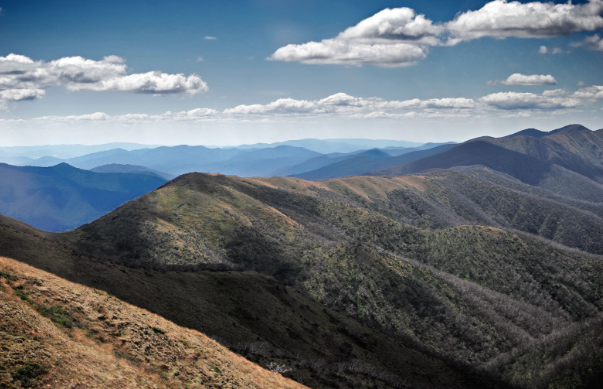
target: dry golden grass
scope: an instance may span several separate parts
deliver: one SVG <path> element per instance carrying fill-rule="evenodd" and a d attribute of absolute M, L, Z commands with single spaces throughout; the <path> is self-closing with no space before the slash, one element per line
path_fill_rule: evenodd
<path fill-rule="evenodd" d="M 235 354 L 199 332 L 177 326 L 157 315 L 123 302 L 108 294 L 70 282 L 12 259 L 0 257 L 0 388 L 17 388 L 35 385 L 39 387 L 102 388 L 287 388 L 304 388 L 304 386 L 262 368 Z M 47 313 L 54 308 L 60 316 Z"/>

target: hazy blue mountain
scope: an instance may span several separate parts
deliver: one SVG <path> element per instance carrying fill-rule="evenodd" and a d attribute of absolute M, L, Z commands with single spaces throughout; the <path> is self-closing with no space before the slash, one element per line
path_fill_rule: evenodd
<path fill-rule="evenodd" d="M 325 154 L 338 152 L 345 153 L 376 148 L 395 147 L 414 147 L 422 145 L 422 143 L 402 141 L 388 140 L 356 139 L 302 139 L 298 140 L 292 140 L 281 142 L 269 143 L 260 143 L 248 145 L 235 146 L 239 149 L 254 149 L 275 147 L 285 145 L 297 147 L 302 147 L 314 151 Z"/>
<path fill-rule="evenodd" d="M 119 148 L 126 150 L 133 150 L 147 148 L 153 148 L 159 146 L 145 145 L 134 143 L 125 143 L 116 142 L 99 145 L 81 145 L 77 144 L 69 145 L 55 145 L 25 146 L 0 147 L 0 157 L 24 157 L 34 159 L 34 160 L 43 157 L 54 157 L 60 159 L 65 159 L 72 158 L 92 153 Z"/>
<path fill-rule="evenodd" d="M 306 160 L 320 155 L 321 154 L 303 148 L 287 146 L 281 146 L 273 148 L 244 150 L 234 149 L 214 149 L 201 146 L 176 146 L 172 147 L 162 147 L 129 151 L 118 149 L 95 153 L 67 160 L 69 164 L 84 169 L 92 169 L 98 166 L 113 164 L 143 166 L 149 169 L 173 175 L 178 175 L 191 172 L 205 172 L 247 176 L 263 176 L 272 175 L 275 171 L 284 167 L 298 164 Z"/>
<path fill-rule="evenodd" d="M 393 156 L 397 156 L 410 153 L 416 151 L 426 150 L 434 148 L 440 146 L 446 145 L 457 144 L 454 142 L 434 143 L 430 142 L 424 144 L 420 146 L 408 148 L 400 147 L 389 147 L 381 148 L 381 150 Z"/>
<path fill-rule="evenodd" d="M 89 170 L 98 173 L 120 173 L 147 172 L 155 174 L 167 180 L 175 179 L 175 176 L 170 174 L 150 169 L 144 166 L 131 165 L 115 164 L 108 164 L 106 165 L 99 166 Z"/>
<path fill-rule="evenodd" d="M 374 152 L 368 154 L 360 153 L 352 158 L 348 158 L 320 168 L 315 170 L 293 175 L 295 177 L 314 181 L 358 175 L 366 174 L 370 172 L 394 166 L 403 164 L 433 155 L 441 153 L 455 146 L 454 144 L 440 146 L 426 150 L 416 151 L 394 157 L 385 157 L 386 153 L 382 151 L 378 158 Z"/>
<path fill-rule="evenodd" d="M 62 231 L 75 228 L 99 217 L 126 202 L 150 191 L 164 184 L 166 180 L 152 173 L 147 172 L 131 173 L 98 173 L 79 169 L 63 163 L 52 167 L 18 167 L 0 163 L 0 213 L 25 222 L 40 229 L 51 231 Z"/>
<path fill-rule="evenodd" d="M 244 150 L 239 154 L 228 160 L 204 165 L 202 171 L 247 177 L 252 176 L 272 176 L 277 175 L 279 171 L 286 167 L 297 165 L 307 160 L 320 156 L 320 153 L 308 150 L 300 147 L 284 146 L 277 146 L 279 147 L 254 150 Z"/>
<path fill-rule="evenodd" d="M 201 171 L 204 164 L 227 160 L 242 152 L 240 150 L 232 149 L 213 149 L 202 146 L 183 146 L 170 147 L 164 146 L 152 149 L 145 149 L 128 151 L 121 149 L 116 149 L 90 154 L 67 160 L 68 164 L 84 169 L 92 169 L 98 166 L 110 164 L 117 164 L 143 166 L 153 170 L 162 171 L 170 174 L 177 175 L 193 171 Z"/>

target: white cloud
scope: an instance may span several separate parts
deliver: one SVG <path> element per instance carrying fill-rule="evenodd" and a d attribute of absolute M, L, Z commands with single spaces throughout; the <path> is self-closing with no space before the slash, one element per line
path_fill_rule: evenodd
<path fill-rule="evenodd" d="M 585 87 L 580 89 L 572 94 L 573 97 L 577 98 L 590 100 L 595 99 L 603 99 L 603 86 L 593 85 L 594 86 Z"/>
<path fill-rule="evenodd" d="M 461 13 L 453 20 L 443 24 L 434 23 L 423 15 L 417 15 L 414 10 L 404 7 L 392 9 L 385 9 L 338 34 L 335 38 L 325 39 L 319 42 L 313 41 L 301 44 L 289 44 L 278 49 L 267 59 L 272 60 L 313 64 L 330 64 L 354 66 L 371 65 L 386 67 L 398 67 L 414 65 L 427 56 L 430 46 L 454 45 L 463 41 L 487 37 L 503 39 L 508 37 L 527 38 L 545 38 L 568 35 L 576 32 L 603 29 L 603 0 L 590 0 L 587 4 L 575 5 L 570 2 L 563 4 L 539 2 L 521 3 L 517 1 L 495 0 L 488 3 L 478 10 Z M 542 54 L 559 54 L 563 52 L 560 48 L 549 49 L 542 45 L 538 51 Z"/>
<path fill-rule="evenodd" d="M 206 36 L 205 35 L 204 40 L 217 40 L 217 38 L 213 36 Z"/>
<path fill-rule="evenodd" d="M 355 26 L 348 28 L 338 35 L 336 39 L 345 40 L 350 40 L 367 43 L 387 42 L 392 41 L 401 42 L 424 43 L 431 45 L 436 45 L 440 43 L 437 38 L 444 30 L 442 25 L 434 25 L 432 21 L 428 19 L 423 15 L 416 15 L 414 11 L 409 8 L 403 7 L 394 9 L 385 9 L 370 17 L 362 21 Z"/>
<path fill-rule="evenodd" d="M 505 80 L 500 81 L 496 82 L 492 82 L 489 84 L 494 84 L 499 83 L 504 85 L 523 86 L 548 85 L 555 85 L 558 83 L 552 75 L 524 75 L 520 73 L 514 73 Z"/>
<path fill-rule="evenodd" d="M 37 98 L 41 98 L 45 95 L 45 91 L 41 89 L 8 89 L 6 90 L 0 91 L 0 100 L 9 101 L 14 101 L 33 100 Z"/>
<path fill-rule="evenodd" d="M 457 15 L 454 20 L 445 24 L 452 37 L 451 43 L 486 37 L 492 37 L 502 39 L 509 37 L 524 38 L 543 38 L 565 36 L 582 31 L 591 31 L 603 29 L 603 19 L 600 15 L 603 11 L 603 0 L 590 0 L 585 4 L 575 5 L 570 2 L 561 4 L 537 2 L 521 3 L 517 1 L 495 0 L 484 5 L 480 10 L 470 11 Z"/>
<path fill-rule="evenodd" d="M 402 101 L 389 101 L 377 98 L 359 98 L 342 93 L 338 93 L 319 100 L 297 100 L 290 98 L 283 98 L 267 104 L 242 105 L 224 110 L 224 114 L 229 115 L 276 115 L 323 114 L 340 114 L 380 112 L 413 109 L 460 109 L 473 108 L 476 104 L 472 99 L 464 98 L 453 98 L 431 99 L 426 100 L 414 99 Z"/>
<path fill-rule="evenodd" d="M 63 86 L 72 91 L 88 90 L 101 91 L 124 91 L 137 93 L 166 94 L 190 94 L 203 93 L 208 90 L 207 84 L 199 77 L 193 74 L 187 77 L 182 74 L 168 74 L 157 71 L 145 73 L 127 74 L 127 67 L 122 58 L 115 56 L 108 56 L 99 61 L 92 60 L 81 57 L 66 57 L 48 62 L 42 61 L 35 61 L 23 55 L 10 54 L 5 57 L 0 57 L 0 91 L 3 100 L 29 100 L 43 97 L 45 88 L 53 86 Z"/>
<path fill-rule="evenodd" d="M 139 74 L 135 74 L 119 77 L 106 79 L 91 83 L 72 83 L 67 85 L 68 89 L 74 91 L 88 90 L 101 91 L 123 91 L 139 93 L 146 93 L 162 95 L 165 94 L 189 94 L 202 93 L 208 90 L 207 84 L 197 76 L 193 75 L 187 77 L 182 74 L 168 74 L 157 71 Z"/>
<path fill-rule="evenodd" d="M 598 51 L 602 51 L 603 53 L 603 39 L 597 34 L 595 34 L 595 35 L 587 37 L 582 41 L 572 43 L 573 48 L 574 47 L 583 47 L 587 49 L 588 50 Z"/>
<path fill-rule="evenodd" d="M 96 112 L 96 113 L 80 115 L 56 116 L 46 116 L 38 118 L 36 120 L 48 122 L 58 122 L 81 121 L 100 121 L 109 120 L 111 117 L 105 113 L 101 112 Z"/>
<path fill-rule="evenodd" d="M 299 62 L 307 64 L 331 64 L 357 66 L 368 65 L 374 65 L 384 67 L 398 67 L 414 65 L 420 60 L 425 58 L 428 52 L 426 48 L 407 43 L 389 44 L 362 44 L 334 39 L 329 39 L 319 42 L 311 42 L 299 45 L 291 44 L 278 49 L 269 59 L 290 62 Z"/>
<path fill-rule="evenodd" d="M 413 65 L 419 60 L 425 58 L 428 52 L 427 46 L 441 44 L 437 36 L 444 31 L 442 25 L 436 25 L 423 15 L 417 15 L 411 8 L 396 8 L 383 10 L 338 34 L 335 38 L 322 40 L 321 42 L 310 42 L 303 44 L 291 44 L 280 48 L 268 59 L 290 62 L 294 61 L 309 64 L 332 64 L 356 66 L 371 65 L 386 67 L 399 67 Z"/>
<path fill-rule="evenodd" d="M 582 100 L 574 96 L 550 95 L 544 94 L 540 95 L 531 93 L 505 92 L 501 92 L 484 96 L 479 100 L 490 106 L 498 109 L 509 110 L 525 110 L 529 109 L 540 110 L 554 110 L 574 108 L 585 103 Z"/>

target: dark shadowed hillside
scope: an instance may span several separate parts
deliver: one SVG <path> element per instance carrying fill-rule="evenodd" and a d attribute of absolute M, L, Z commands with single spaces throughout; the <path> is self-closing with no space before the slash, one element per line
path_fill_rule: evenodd
<path fill-rule="evenodd" d="M 207 266 L 210 270 L 183 271 L 175 268 L 170 271 L 127 267 L 118 264 L 86 258 L 76 253 L 60 235 L 45 233 L 12 219 L 0 217 L 0 251 L 39 268 L 78 283 L 109 293 L 123 300 L 162 316 L 179 325 L 197 330 L 218 340 L 232 350 L 265 367 L 270 368 L 314 388 L 375 388 L 422 387 L 426 388 L 479 387 L 485 382 L 496 385 L 488 376 L 477 376 L 465 367 L 455 365 L 449 366 L 439 357 L 421 350 L 420 346 L 407 338 L 392 338 L 328 308 L 296 290 L 279 282 L 272 277 L 248 271 L 233 271 L 226 267 Z M 106 336 L 105 343 L 119 341 L 121 335 L 108 331 L 95 337 Z M 151 324 L 167 332 L 168 336 L 179 338 L 167 324 Z M 184 338 L 184 349 L 196 346 Z M 69 305 L 62 303 L 62 307 L 71 310 Z"/>
<path fill-rule="evenodd" d="M 530 185 L 536 185 L 545 178 L 546 174 L 550 172 L 552 163 L 543 162 L 536 158 L 517 152 L 481 140 L 468 142 L 453 147 L 445 152 L 386 169 L 370 172 L 371 175 L 393 176 L 411 174 L 434 168 L 448 168 L 460 166 L 482 165 L 510 175 Z"/>
<path fill-rule="evenodd" d="M 402 178 L 398 181 L 382 178 L 362 177 L 314 183 L 292 178 L 242 179 L 233 177 L 192 174 L 184 176 L 153 192 L 76 231 L 64 235 L 84 253 L 137 266 L 159 268 L 205 264 L 238 266 L 273 276 L 282 283 L 294 286 L 318 301 L 343 314 L 400 339 L 408 339 L 457 360 L 477 366 L 490 363 L 499 355 L 512 352 L 528 341 L 538 341 L 561 329 L 599 316 L 603 308 L 598 292 L 603 284 L 603 265 L 599 259 L 526 234 L 479 226 L 464 226 L 436 231 L 423 230 L 403 224 L 394 215 L 370 206 L 369 202 L 397 195 L 395 187 L 406 186 L 425 191 L 432 185 L 421 176 Z M 382 180 L 380 186 L 371 180 Z M 353 197 L 364 197 L 365 203 Z"/>

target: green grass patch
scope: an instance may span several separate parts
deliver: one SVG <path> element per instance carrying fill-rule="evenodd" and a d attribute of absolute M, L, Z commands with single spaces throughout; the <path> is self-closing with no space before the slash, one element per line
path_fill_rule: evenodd
<path fill-rule="evenodd" d="M 12 282 L 17 280 L 17 277 L 6 272 L 2 271 L 0 271 L 0 277 L 3 278 L 7 279 L 8 281 Z"/>
<path fill-rule="evenodd" d="M 26 361 L 24 365 L 19 367 L 13 375 L 13 379 L 21 381 L 21 387 L 35 387 L 38 385 L 37 378 L 41 375 L 46 374 L 50 371 L 48 368 L 36 362 L 30 361 Z"/>
<path fill-rule="evenodd" d="M 51 319 L 56 325 L 60 327 L 71 328 L 74 326 L 74 321 L 72 317 L 69 312 L 64 309 L 60 307 L 54 306 L 50 306 L 38 305 L 41 314 Z"/>
<path fill-rule="evenodd" d="M 49 306 L 37 303 L 31 299 L 26 291 L 24 290 L 22 284 L 20 286 L 13 288 L 17 296 L 32 306 L 38 309 L 43 316 L 47 317 L 54 323 L 59 327 L 71 328 L 75 325 L 75 321 L 68 311 L 61 307 L 55 306 Z"/>
<path fill-rule="evenodd" d="M 155 333 L 164 334 L 166 333 L 166 331 L 160 328 L 153 326 L 151 328 Z"/>

